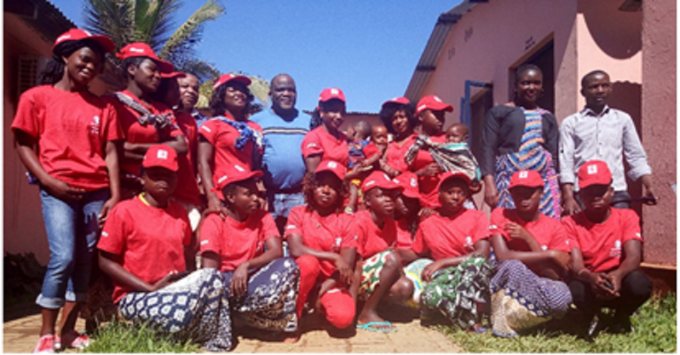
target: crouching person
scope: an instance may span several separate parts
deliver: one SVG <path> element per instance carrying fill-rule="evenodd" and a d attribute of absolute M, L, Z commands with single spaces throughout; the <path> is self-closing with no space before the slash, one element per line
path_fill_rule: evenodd
<path fill-rule="evenodd" d="M 575 320 L 580 329 L 582 336 L 591 336 L 587 331 L 595 314 L 603 307 L 613 308 L 613 317 L 603 325 L 613 333 L 626 333 L 632 330 L 630 315 L 648 300 L 652 292 L 652 281 L 638 269 L 642 258 L 642 239 L 638 215 L 633 210 L 612 208 L 610 204 L 615 191 L 612 186 L 612 175 L 606 163 L 602 161 L 592 160 L 582 165 L 578 172 L 579 195 L 585 206 L 585 210 L 565 218 L 562 222 L 572 245 L 573 273 L 569 286 L 573 298 L 573 302 L 581 313 Z"/>
<path fill-rule="evenodd" d="M 218 188 L 223 195 L 227 213 L 224 219 L 218 214 L 209 214 L 202 223 L 200 230 L 200 247 L 202 268 L 219 269 L 222 273 L 231 308 L 231 314 L 240 318 L 249 326 L 259 329 L 278 332 L 295 332 L 297 328 L 296 304 L 299 285 L 299 269 L 293 258 L 283 257 L 281 237 L 272 216 L 263 209 L 258 208 L 258 189 L 255 181 L 264 174 L 260 171 L 250 171 L 239 165 L 235 165 L 226 170 L 226 174 L 218 178 Z"/>
<path fill-rule="evenodd" d="M 567 312 L 572 299 L 568 286 L 563 280 L 569 270 L 570 254 L 571 250 L 567 236 L 561 223 L 541 213 L 539 208 L 543 195 L 544 181 L 537 171 L 520 170 L 511 176 L 509 191 L 514 203 L 515 209 L 498 208 L 493 211 L 489 228 L 493 249 L 498 262 L 494 265 L 495 273 L 491 281 L 491 317 L 493 334 L 502 337 L 514 337 L 520 332 L 526 330 L 555 318 L 562 318 Z"/>
<path fill-rule="evenodd" d="M 114 284 L 113 299 L 123 318 L 138 324 L 147 322 L 153 327 L 166 332 L 181 341 L 191 339 L 211 351 L 226 351 L 232 348 L 228 301 L 220 273 L 212 268 L 189 273 L 187 268 L 195 265 L 191 226 L 186 212 L 180 204 L 169 199 L 176 186 L 178 164 L 175 150 L 165 145 L 153 145 L 147 152 L 142 163 L 144 170 L 142 175 L 144 192 L 132 199 L 120 203 L 113 209 L 104 226 L 101 239 L 98 244 L 100 269 L 111 277 Z"/>

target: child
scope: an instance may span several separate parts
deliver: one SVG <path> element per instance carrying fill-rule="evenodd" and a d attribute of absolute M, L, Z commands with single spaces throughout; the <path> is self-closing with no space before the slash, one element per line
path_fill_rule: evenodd
<path fill-rule="evenodd" d="M 98 246 L 100 267 L 114 282 L 113 300 L 123 318 L 136 324 L 147 324 L 170 334 L 183 343 L 190 339 L 202 345 L 204 349 L 211 351 L 226 351 L 232 348 L 231 325 L 229 314 L 229 306 L 221 275 L 216 269 L 204 269 L 189 273 L 195 263 L 195 248 L 192 238 L 190 223 L 182 206 L 170 199 L 176 186 L 178 165 L 176 151 L 165 145 L 154 145 L 147 150 L 142 163 L 144 192 L 134 198 L 118 204 L 106 222 Z"/>
<path fill-rule="evenodd" d="M 358 205 L 362 204 L 362 193 L 359 189 L 363 178 L 369 174 L 374 168 L 381 155 L 377 145 L 369 140 L 372 130 L 371 126 L 366 120 L 360 120 L 355 123 L 348 132 L 350 132 L 348 147 L 348 168 L 355 171 L 360 175 L 350 181 L 349 201 L 345 212 L 352 213 L 358 210 Z"/>
<path fill-rule="evenodd" d="M 478 193 L 481 189 L 481 171 L 478 164 L 467 143 L 468 139 L 468 126 L 462 123 L 453 123 L 446 132 L 446 144 L 442 147 L 447 151 L 440 151 L 445 159 L 451 161 L 452 169 L 459 169 L 467 173 L 471 178 L 470 190 L 472 195 Z M 465 207 L 469 209 L 477 209 L 476 205 L 470 197 L 466 202 Z"/>
<path fill-rule="evenodd" d="M 389 143 L 389 139 L 388 132 L 386 127 L 381 125 L 372 126 L 371 140 L 378 148 L 380 152 L 381 157 L 384 157 L 385 152 Z"/>
<path fill-rule="evenodd" d="M 428 283 L 421 296 L 421 303 L 425 309 L 437 309 L 450 320 L 464 329 L 475 329 L 475 331 L 486 331 L 481 326 L 481 316 L 478 312 L 478 303 L 484 303 L 488 289 L 491 267 L 486 260 L 489 256 L 488 223 L 486 215 L 480 211 L 466 209 L 463 204 L 469 195 L 470 178 L 464 172 L 444 172 L 437 188 L 440 206 L 435 214 L 421 222 L 413 244 L 411 254 L 407 261 L 414 260 L 418 256 L 430 255 L 434 261 L 426 266 L 422 273 L 422 279 Z"/>
<path fill-rule="evenodd" d="M 299 320 L 310 292 L 318 281 L 324 284 L 319 291 L 317 306 L 331 325 L 341 329 L 349 327 L 354 322 L 355 312 L 355 299 L 349 291 L 354 281 L 354 268 L 357 243 L 357 234 L 353 226 L 352 216 L 342 212 L 342 202 L 346 195 L 347 188 L 345 182 L 345 164 L 330 160 L 321 162 L 313 172 L 306 175 L 303 186 L 307 206 L 297 206 L 291 210 L 285 230 L 291 254 L 300 268 L 300 284 L 297 305 L 297 315 Z"/>
<path fill-rule="evenodd" d="M 365 303 L 357 319 L 357 328 L 380 332 L 392 332 L 398 329 L 389 322 L 377 315 L 378 302 L 389 299 L 393 302 L 404 302 L 409 299 L 413 292 L 412 283 L 406 279 L 398 283 L 401 276 L 401 256 L 392 250 L 397 243 L 397 227 L 394 218 L 394 200 L 402 188 L 391 180 L 384 172 L 376 171 L 369 175 L 362 184 L 362 191 L 364 195 L 367 209 L 356 213 L 354 222 L 357 226 L 359 239 L 359 252 L 362 258 L 362 271 L 360 277 L 358 295 Z"/>
<path fill-rule="evenodd" d="M 520 170 L 511 177 L 509 188 L 516 209 L 497 208 L 493 211 L 489 228 L 491 242 L 497 261 L 495 266 L 496 272 L 491 281 L 491 302 L 492 334 L 503 337 L 513 337 L 522 331 L 543 323 L 553 318 L 560 318 L 565 315 L 572 300 L 568 287 L 562 280 L 568 271 L 570 246 L 564 229 L 559 222 L 542 214 L 539 210 L 539 204 L 543 194 L 544 182 L 537 171 Z"/>
<path fill-rule="evenodd" d="M 222 272 L 231 308 L 250 326 L 263 330 L 293 332 L 297 330 L 296 304 L 299 279 L 299 268 L 292 258 L 283 257 L 281 238 L 272 216 L 264 210 L 258 208 L 258 190 L 255 179 L 264 176 L 261 171 L 250 171 L 237 164 L 230 169 L 225 170 L 225 175 L 218 179 L 218 189 L 222 189 L 227 212 L 224 219 L 217 214 L 209 214 L 202 223 L 200 236 L 201 240 L 200 245 L 202 267 L 217 269 Z"/>
<path fill-rule="evenodd" d="M 35 302 L 41 307 L 42 323 L 39 340 L 33 352 L 51 353 L 60 348 L 82 348 L 88 345 L 90 339 L 74 330 L 78 313 L 87 297 L 91 266 L 100 227 L 120 198 L 117 146 L 124 136 L 119 126 L 115 109 L 105 101 L 88 92 L 88 84 L 104 69 L 105 53 L 115 50 L 113 42 L 107 36 L 95 35 L 79 29 L 72 29 L 57 38 L 52 49 L 53 57 L 41 75 L 41 86 L 30 89 L 21 95 L 14 120 L 11 127 L 17 141 L 17 151 L 31 178 L 39 184 L 43 216 L 50 252 L 50 257 L 40 294 Z M 56 334 L 56 320 L 62 306 L 64 309 L 60 331 L 61 339 Z"/>
<path fill-rule="evenodd" d="M 582 316 L 578 325 L 585 333 L 594 316 L 603 306 L 613 310 L 613 315 L 608 325 L 611 332 L 632 332 L 630 317 L 650 296 L 652 291 L 652 284 L 649 278 L 639 270 L 642 254 L 642 239 L 638 215 L 630 209 L 617 209 L 610 206 L 614 190 L 612 186 L 612 175 L 606 163 L 598 160 L 591 160 L 582 165 L 578 171 L 579 195 L 585 206 L 585 210 L 571 216 L 565 217 L 562 221 L 571 244 L 573 279 L 568 283 L 574 303 Z"/>
<path fill-rule="evenodd" d="M 171 108 L 150 98 L 157 90 L 161 81 L 160 75 L 172 73 L 174 68 L 172 64 L 160 59 L 146 43 L 140 42 L 134 42 L 122 48 L 116 56 L 122 60 L 122 75 L 127 81 L 126 89 L 115 93 L 115 101 L 118 116 L 126 138 L 124 149 L 125 154 L 121 158 L 121 182 L 123 190 L 123 199 L 131 198 L 141 191 L 140 178 L 140 168 L 142 159 L 146 151 L 151 145 L 162 143 L 172 147 L 180 155 L 185 155 L 188 149 L 185 137 L 177 125 Z"/>

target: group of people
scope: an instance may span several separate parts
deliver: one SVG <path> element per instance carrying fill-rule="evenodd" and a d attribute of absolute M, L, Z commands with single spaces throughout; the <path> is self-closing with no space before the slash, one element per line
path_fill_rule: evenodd
<path fill-rule="evenodd" d="M 414 105 L 403 96 L 383 102 L 380 112 L 381 126 L 359 121 L 343 132 L 347 101 L 341 88 L 325 88 L 311 117 L 296 108 L 296 85 L 291 75 L 279 74 L 270 81 L 271 108 L 254 113 L 248 77 L 225 73 L 214 83 L 208 118 L 196 109 L 199 81 L 194 75 L 174 71 L 174 65 L 159 58 L 146 43 L 134 42 L 117 52 L 127 89 L 99 98 L 88 92 L 88 85 L 104 67 L 105 54 L 116 50 L 110 38 L 74 28 L 56 39 L 52 58 L 41 77 L 41 85 L 22 93 L 13 125 L 19 155 L 32 183 L 38 183 L 51 257 L 37 303 L 42 309 L 42 327 L 35 353 L 87 346 L 92 340 L 74 329 L 76 318 L 87 298 L 91 270 L 96 267 L 114 283 L 111 298 L 123 320 L 149 324 L 182 340 L 192 339 L 208 351 L 231 350 L 233 323 L 283 334 L 284 341 L 298 341 L 300 320 L 310 312 L 319 312 L 333 327 L 392 333 L 398 328 L 378 314 L 379 305 L 403 304 L 421 309 L 421 318 L 443 316 L 462 328 L 481 333 L 487 332 L 483 319 L 488 316 L 493 335 L 509 337 L 566 314 L 574 304 L 580 321 L 573 324 L 586 330 L 601 306 L 614 308 L 611 331 L 630 331 L 630 316 L 651 295 L 651 282 L 639 269 L 642 240 L 638 216 L 630 209 L 622 160 L 625 155 L 631 179 L 642 179 L 647 203 L 656 203 L 648 164 L 630 116 L 605 105 L 611 88 L 607 74 L 599 70 L 586 75 L 581 84 L 587 107 L 558 124 L 554 115 L 535 104 L 542 91 L 541 69 L 530 65 L 517 69 L 514 101 L 492 108 L 484 119 L 482 150 L 476 158 L 467 145 L 468 127 L 456 123 L 444 131 L 445 113 L 454 109 L 435 95 L 424 96 Z M 475 205 L 472 195 L 484 189 L 484 200 L 493 210 L 490 218 Z M 63 307 L 60 331 L 56 332 L 57 316 Z"/>

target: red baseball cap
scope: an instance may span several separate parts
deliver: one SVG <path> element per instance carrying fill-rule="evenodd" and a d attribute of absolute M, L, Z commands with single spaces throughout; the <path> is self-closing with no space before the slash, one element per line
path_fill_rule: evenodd
<path fill-rule="evenodd" d="M 213 192 L 220 192 L 217 196 L 221 196 L 221 191 L 228 185 L 232 183 L 247 180 L 251 178 L 259 178 L 263 176 L 263 172 L 259 170 L 251 171 L 247 168 L 241 166 L 237 164 L 235 164 L 228 168 L 225 174 L 220 177 L 217 182 L 217 186 L 213 188 Z"/>
<path fill-rule="evenodd" d="M 227 83 L 231 81 L 236 81 L 240 82 L 246 86 L 250 85 L 252 81 L 251 80 L 251 79 L 244 75 L 229 73 L 220 76 L 213 86 L 213 90 L 215 90 L 222 85 Z"/>
<path fill-rule="evenodd" d="M 321 102 L 326 102 L 332 99 L 337 99 L 343 101 L 341 102 L 346 102 L 346 99 L 344 94 L 342 90 L 338 88 L 325 88 L 321 93 L 319 96 L 318 101 Z"/>
<path fill-rule="evenodd" d="M 187 76 L 186 73 L 182 72 L 172 72 L 170 73 L 161 73 L 161 78 L 183 78 Z"/>
<path fill-rule="evenodd" d="M 411 102 L 405 97 L 397 97 L 393 98 L 384 102 L 381 107 L 384 107 L 389 104 L 398 104 L 407 105 Z"/>
<path fill-rule="evenodd" d="M 88 31 L 76 28 L 73 28 L 62 34 L 55 40 L 52 50 L 53 51 L 56 46 L 64 42 L 70 41 L 74 41 L 86 39 L 90 39 L 95 41 L 101 45 L 103 49 L 107 52 L 113 52 L 115 49 L 115 44 L 108 36 L 104 35 L 93 35 Z"/>
<path fill-rule="evenodd" d="M 454 178 L 458 178 L 464 180 L 468 186 L 471 182 L 471 181 L 470 177 L 468 175 L 461 171 L 448 171 L 444 173 L 440 176 L 440 180 L 437 186 L 437 191 L 440 191 L 439 190 L 445 181 Z"/>
<path fill-rule="evenodd" d="M 143 42 L 134 42 L 127 45 L 121 49 L 119 53 L 116 54 L 116 57 L 123 60 L 128 58 L 137 57 L 147 57 L 151 59 L 156 62 L 158 66 L 161 73 L 172 73 L 174 70 L 174 65 L 171 63 L 163 60 L 159 58 L 149 45 Z"/>
<path fill-rule="evenodd" d="M 604 161 L 596 160 L 590 160 L 581 166 L 578 171 L 578 180 L 579 188 L 582 189 L 592 185 L 610 185 L 612 181 L 612 175 L 608 166 Z"/>
<path fill-rule="evenodd" d="M 438 96 L 434 95 L 428 95 L 422 98 L 421 98 L 416 107 L 415 116 L 417 116 L 423 111 L 428 109 L 438 111 L 443 110 L 449 112 L 454 111 L 453 106 L 442 101 Z"/>
<path fill-rule="evenodd" d="M 514 173 L 511 177 L 510 183 L 508 189 L 521 186 L 528 187 L 544 187 L 544 182 L 540 175 L 537 171 L 533 170 L 521 170 Z"/>
<path fill-rule="evenodd" d="M 171 147 L 161 144 L 157 144 L 150 147 L 147 151 L 144 157 L 142 164 L 143 168 L 160 167 L 165 168 L 172 171 L 177 172 L 179 168 L 178 164 L 177 155 L 176 151 Z"/>
<path fill-rule="evenodd" d="M 326 160 L 321 162 L 315 171 L 315 174 L 325 171 L 329 171 L 336 175 L 340 180 L 344 180 L 345 176 L 346 170 L 345 166 L 335 161 L 330 160 Z"/>
<path fill-rule="evenodd" d="M 393 181 L 403 188 L 402 194 L 408 198 L 412 198 L 419 199 L 420 195 L 418 187 L 418 179 L 414 172 L 407 171 L 398 176 L 393 179 Z"/>
<path fill-rule="evenodd" d="M 403 190 L 401 186 L 389 178 L 384 172 L 380 171 L 373 171 L 363 182 L 361 188 L 363 194 L 365 194 L 369 191 L 374 188 L 380 188 L 388 190 L 396 189 Z"/>

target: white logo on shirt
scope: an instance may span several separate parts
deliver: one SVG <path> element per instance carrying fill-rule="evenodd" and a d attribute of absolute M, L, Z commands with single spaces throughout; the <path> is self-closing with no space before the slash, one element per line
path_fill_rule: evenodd
<path fill-rule="evenodd" d="M 467 236 L 465 239 L 465 241 L 464 248 L 469 249 L 473 249 L 473 244 L 471 236 Z"/>
<path fill-rule="evenodd" d="M 92 121 L 89 126 L 90 130 L 90 134 L 97 135 L 99 135 L 100 129 L 100 120 L 99 116 L 95 115 L 92 120 Z"/>
<path fill-rule="evenodd" d="M 598 172 L 597 165 L 590 165 L 587 167 L 587 171 L 588 175 L 592 175 L 597 173 Z"/>
<path fill-rule="evenodd" d="M 108 233 L 104 231 L 103 233 L 102 231 L 102 235 L 103 237 L 107 237 L 110 235 Z"/>
<path fill-rule="evenodd" d="M 493 225 L 489 225 L 488 229 L 491 230 L 497 229 L 498 227 L 497 225 L 491 224 Z"/>
<path fill-rule="evenodd" d="M 547 250 L 547 248 L 548 250 L 547 245 L 542 245 L 541 248 L 543 251 Z"/>
<path fill-rule="evenodd" d="M 307 146 L 307 148 L 311 147 L 315 147 L 316 145 L 316 143 L 309 143 Z"/>
<path fill-rule="evenodd" d="M 410 184 L 412 187 L 416 187 L 417 186 L 417 182 L 416 178 L 411 178 Z"/>
<path fill-rule="evenodd" d="M 620 240 L 616 240 L 614 244 L 614 248 L 611 248 L 610 251 L 610 257 L 620 257 L 621 255 L 621 248 L 622 244 Z"/>

